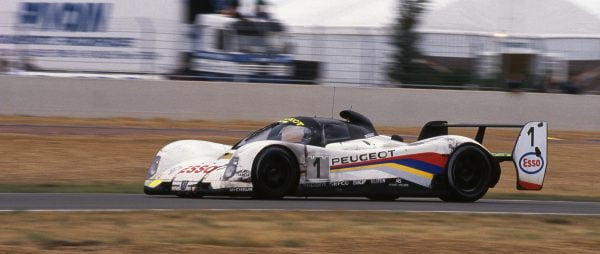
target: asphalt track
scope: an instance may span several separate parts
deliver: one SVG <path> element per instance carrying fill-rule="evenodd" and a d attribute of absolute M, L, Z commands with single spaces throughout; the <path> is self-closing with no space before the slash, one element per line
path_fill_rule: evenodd
<path fill-rule="evenodd" d="M 543 201 L 521 200 L 503 200 L 483 199 L 473 203 L 450 203 L 442 202 L 436 199 L 425 199 L 403 198 L 389 202 L 376 202 L 361 198 L 288 198 L 281 200 L 257 200 L 245 198 L 214 197 L 198 199 L 186 199 L 168 196 L 149 196 L 141 194 L 73 194 L 51 193 L 0 193 L 0 211 L 4 212 L 13 211 L 126 211 L 149 210 L 278 210 L 305 211 L 375 211 L 398 212 L 443 212 L 466 213 L 517 214 L 586 215 L 600 215 L 600 202 Z"/>

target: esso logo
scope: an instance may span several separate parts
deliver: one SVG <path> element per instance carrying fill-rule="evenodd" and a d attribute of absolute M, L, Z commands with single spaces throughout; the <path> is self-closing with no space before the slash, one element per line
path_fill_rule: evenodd
<path fill-rule="evenodd" d="M 544 161 L 542 157 L 538 157 L 534 152 L 524 154 L 520 159 L 519 162 L 519 168 L 524 172 L 528 174 L 533 174 L 537 173 L 544 168 Z"/>

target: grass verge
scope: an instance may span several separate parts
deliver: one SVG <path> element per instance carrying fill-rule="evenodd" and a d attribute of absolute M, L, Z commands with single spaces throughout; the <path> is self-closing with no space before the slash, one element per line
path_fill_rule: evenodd
<path fill-rule="evenodd" d="M 455 253 L 513 253 L 518 252 L 567 253 L 596 253 L 600 246 L 600 216 L 547 216 L 409 213 L 356 212 L 236 212 L 183 211 L 179 212 L 131 212 L 109 213 L 87 212 L 59 213 L 40 213 L 20 212 L 0 214 L 0 222 L 3 226 L 0 230 L 0 253 L 74 253 L 92 251 L 96 253 L 146 253 L 149 249 L 153 252 L 230 253 L 410 253 L 434 252 Z"/>

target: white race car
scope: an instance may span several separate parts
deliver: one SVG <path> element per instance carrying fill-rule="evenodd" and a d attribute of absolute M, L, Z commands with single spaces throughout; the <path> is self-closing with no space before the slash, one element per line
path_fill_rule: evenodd
<path fill-rule="evenodd" d="M 424 126 L 416 142 L 406 144 L 401 137 L 378 135 L 369 119 L 356 112 L 347 110 L 339 114 L 344 120 L 313 117 L 298 117 L 286 118 L 256 131 L 232 146 L 205 141 L 189 140 L 176 141 L 163 147 L 156 156 L 148 171 L 144 187 L 145 193 L 150 195 L 173 194 L 183 197 L 199 197 L 207 195 L 246 195 L 258 198 L 273 199 L 289 196 L 364 196 L 374 200 L 393 200 L 401 196 L 438 197 L 445 201 L 472 202 L 484 196 L 490 187 L 494 187 L 500 176 L 500 161 L 514 161 L 517 173 L 517 188 L 521 190 L 541 190 L 547 165 L 547 122 L 530 122 L 524 125 L 450 124 L 444 121 L 430 122 Z M 482 145 L 486 128 L 522 128 L 512 153 L 492 153 Z M 448 134 L 448 127 L 476 127 L 478 131 L 474 139 Z"/>

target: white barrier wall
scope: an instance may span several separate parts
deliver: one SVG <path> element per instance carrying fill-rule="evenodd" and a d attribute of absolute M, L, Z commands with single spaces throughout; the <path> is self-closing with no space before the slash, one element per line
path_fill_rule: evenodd
<path fill-rule="evenodd" d="M 60 116 L 93 118 L 114 117 L 130 117 L 143 118 L 158 117 L 179 119 L 232 120 L 257 120 L 272 121 L 287 116 L 302 115 L 331 117 L 334 94 L 335 98 L 334 114 L 337 119 L 339 110 L 351 108 L 369 116 L 376 125 L 411 126 L 420 126 L 431 120 L 446 120 L 457 123 L 522 123 L 532 120 L 548 121 L 552 129 L 600 131 L 600 95 L 579 95 L 549 94 L 411 89 L 332 87 L 299 85 L 231 83 L 181 81 L 111 80 L 64 78 L 0 76 L 0 115 Z"/>

